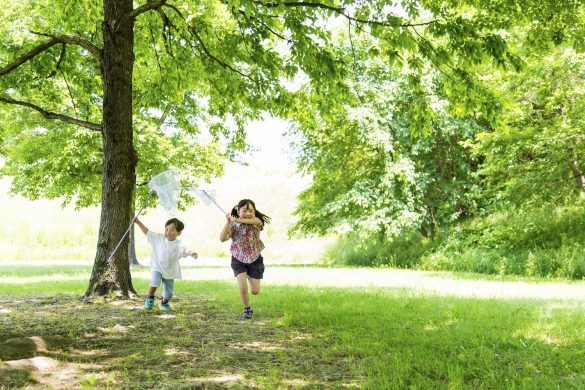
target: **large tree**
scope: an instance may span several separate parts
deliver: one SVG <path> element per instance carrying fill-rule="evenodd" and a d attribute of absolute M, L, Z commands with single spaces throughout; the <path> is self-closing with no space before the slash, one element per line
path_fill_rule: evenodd
<path fill-rule="evenodd" d="M 103 0 L 102 4 L 88 0 L 3 1 L 0 50 L 0 98 L 2 114 L 2 151 L 6 158 L 3 174 L 14 177 L 13 190 L 32 197 L 60 195 L 81 205 L 94 203 L 99 192 L 102 211 L 93 273 L 86 295 L 116 293 L 124 297 L 133 294 L 125 244 L 111 260 L 107 261 L 132 216 L 134 188 L 168 163 L 186 168 L 188 180 L 195 181 L 218 170 L 215 148 L 202 146 L 206 134 L 228 138 L 226 154 L 245 149 L 244 124 L 266 111 L 274 115 L 291 117 L 307 115 L 299 104 L 320 101 L 327 109 L 319 115 L 334 115 L 345 107 L 343 97 L 351 93 L 345 77 L 353 59 L 331 49 L 328 27 L 341 19 L 352 33 L 364 30 L 379 42 L 372 52 L 391 64 L 416 70 L 426 60 L 446 74 L 445 85 L 450 93 L 466 95 L 470 111 L 482 100 L 472 72 L 475 66 L 488 58 L 502 65 L 518 62 L 506 47 L 505 30 L 519 15 L 537 21 L 532 29 L 541 37 L 572 38 L 554 28 L 556 20 L 565 24 L 579 11 L 580 1 L 569 2 L 561 9 L 552 1 L 525 2 L 525 7 L 509 1 L 482 2 L 478 1 L 362 1 L 166 0 Z M 421 106 L 414 132 L 425 132 L 428 107 Z M 310 89 L 298 91 L 294 78 L 310 80 Z M 412 73 L 412 86 L 420 85 L 420 74 Z M 148 190 L 140 189 L 137 197 L 142 200 Z"/>

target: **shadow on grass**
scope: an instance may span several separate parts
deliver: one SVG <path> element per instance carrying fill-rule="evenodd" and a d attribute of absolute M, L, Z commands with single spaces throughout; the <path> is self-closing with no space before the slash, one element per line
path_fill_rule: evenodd
<path fill-rule="evenodd" d="M 322 336 L 284 327 L 272 318 L 262 318 L 260 309 L 251 321 L 242 321 L 239 309 L 230 310 L 210 295 L 200 293 L 185 295 L 173 301 L 174 310 L 167 312 L 155 309 L 151 311 L 143 310 L 141 300 L 119 301 L 86 304 L 69 295 L 50 297 L 17 297 L 11 300 L 1 299 L 0 306 L 6 314 L 0 323 L 0 356 L 4 361 L 4 369 L 0 368 L 0 375 L 10 377 L 11 384 L 17 387 L 35 384 L 57 387 L 98 386 L 138 388 L 223 387 L 227 386 L 246 387 L 288 387 L 339 386 L 352 384 L 352 371 L 343 360 L 332 358 L 327 361 L 316 361 L 311 341 Z M 38 340 L 49 339 L 57 334 L 69 341 L 53 348 L 39 346 Z M 34 359 L 39 356 L 53 358 L 57 366 L 47 370 L 35 366 Z M 78 375 L 61 375 L 65 371 L 76 371 Z M 1 346 L 13 345 L 8 349 Z"/>

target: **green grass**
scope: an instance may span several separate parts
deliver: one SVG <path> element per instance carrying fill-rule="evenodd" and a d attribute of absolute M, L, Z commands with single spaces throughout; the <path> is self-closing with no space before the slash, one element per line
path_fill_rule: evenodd
<path fill-rule="evenodd" d="M 173 317 L 162 316 L 163 312 L 138 310 L 143 300 L 83 303 L 77 299 L 87 287 L 87 268 L 71 266 L 63 269 L 31 268 L 0 268 L 0 281 L 10 278 L 11 283 L 0 283 L 0 344 L 9 338 L 62 335 L 69 343 L 44 354 L 61 362 L 56 372 L 73 369 L 77 374 L 70 378 L 70 387 L 123 388 L 179 388 L 183 387 L 338 388 L 349 386 L 375 389 L 388 388 L 516 388 L 537 389 L 548 388 L 577 389 L 585 387 L 585 335 L 581 329 L 585 319 L 585 301 L 513 300 L 423 296 L 408 290 L 373 288 L 356 289 L 293 287 L 266 285 L 260 295 L 253 298 L 255 318 L 248 322 L 242 321 L 235 282 L 176 281 Z M 50 384 L 51 376 L 43 377 L 18 370 L 9 375 L 13 386 Z M 47 272 L 73 279 L 31 281 Z M 146 289 L 147 280 L 136 278 L 133 285 L 141 292 Z M 127 328 L 123 333 L 113 331 L 117 325 Z"/>

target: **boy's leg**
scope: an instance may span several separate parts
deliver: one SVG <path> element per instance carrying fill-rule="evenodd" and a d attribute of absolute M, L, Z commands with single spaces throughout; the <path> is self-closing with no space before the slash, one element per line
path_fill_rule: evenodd
<path fill-rule="evenodd" d="M 162 310 L 170 310 L 172 309 L 168 302 L 173 295 L 174 285 L 174 280 L 172 279 L 162 279 L 163 287 L 163 297 L 160 306 Z"/>
<path fill-rule="evenodd" d="M 152 309 L 154 302 L 154 295 L 157 288 L 160 284 L 162 277 L 160 273 L 156 271 L 152 271 L 151 274 L 151 280 L 149 288 L 147 293 L 147 297 L 145 299 L 145 308 L 148 309 Z"/>
<path fill-rule="evenodd" d="M 163 289 L 162 303 L 167 303 L 172 297 L 174 294 L 174 279 L 162 279 Z"/>

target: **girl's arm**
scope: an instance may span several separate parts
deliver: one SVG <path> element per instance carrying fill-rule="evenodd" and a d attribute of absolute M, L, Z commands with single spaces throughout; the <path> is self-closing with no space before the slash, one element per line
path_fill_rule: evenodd
<path fill-rule="evenodd" d="M 220 241 L 223 242 L 229 240 L 230 236 L 230 231 L 229 226 L 232 220 L 232 218 L 230 214 L 226 214 L 226 223 L 222 230 L 220 234 Z"/>
<path fill-rule="evenodd" d="M 238 218 L 233 218 L 233 221 L 244 224 L 248 224 L 252 225 L 261 226 L 263 225 L 261 220 L 259 218 L 255 217 L 251 218 L 242 219 Z"/>

